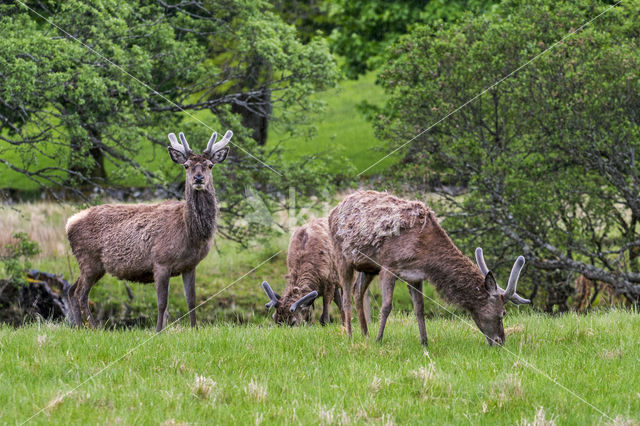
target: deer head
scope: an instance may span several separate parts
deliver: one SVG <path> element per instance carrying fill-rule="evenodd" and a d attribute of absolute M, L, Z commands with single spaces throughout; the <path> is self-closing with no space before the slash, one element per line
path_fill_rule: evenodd
<path fill-rule="evenodd" d="M 220 163 L 226 159 L 229 149 L 226 145 L 230 142 L 233 133 L 230 129 L 225 134 L 222 140 L 216 143 L 217 136 L 217 132 L 213 132 L 206 148 L 201 155 L 194 154 L 191 150 L 187 141 L 183 133 L 179 132 L 180 143 L 173 132 L 169 134 L 170 146 L 167 147 L 171 158 L 175 163 L 183 165 L 186 170 L 186 185 L 190 185 L 193 190 L 200 191 L 212 186 L 212 179 L 211 170 L 215 164 Z"/>
<path fill-rule="evenodd" d="M 311 308 L 314 301 L 318 296 L 318 291 L 311 291 L 292 303 L 287 303 L 288 301 L 284 301 L 280 296 L 273 291 L 267 281 L 263 281 L 262 286 L 270 300 L 265 306 L 268 308 L 276 308 L 272 319 L 278 324 L 285 324 L 295 326 L 311 320 Z"/>
<path fill-rule="evenodd" d="M 496 282 L 492 272 L 488 269 L 484 260 L 482 248 L 477 248 L 475 253 L 477 265 L 485 278 L 484 283 L 484 290 L 488 293 L 488 297 L 485 303 L 472 310 L 471 314 L 475 322 L 486 338 L 487 342 L 491 345 L 498 344 L 503 346 L 505 339 L 503 324 L 503 318 L 506 313 L 505 306 L 506 302 L 510 301 L 516 305 L 532 303 L 531 301 L 523 298 L 516 293 L 516 288 L 519 275 L 525 263 L 524 256 L 519 256 L 516 260 L 512 268 L 506 289 L 503 290 Z"/>

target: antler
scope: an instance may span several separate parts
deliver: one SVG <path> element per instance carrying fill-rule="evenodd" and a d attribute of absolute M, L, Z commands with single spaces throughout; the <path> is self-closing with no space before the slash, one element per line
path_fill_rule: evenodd
<path fill-rule="evenodd" d="M 516 304 L 527 304 L 532 302 L 528 299 L 525 299 L 516 294 L 516 288 L 520 273 L 525 264 L 525 260 L 523 256 L 519 256 L 513 266 L 510 275 L 507 287 L 504 293 L 504 297 L 510 300 Z"/>
<path fill-rule="evenodd" d="M 217 132 L 213 132 L 213 133 L 203 154 L 213 154 L 221 149 L 229 143 L 234 133 L 230 130 L 228 130 L 221 141 L 216 143 L 215 142 L 217 138 Z"/>
<path fill-rule="evenodd" d="M 168 136 L 172 148 L 182 153 L 187 157 L 191 154 L 191 150 L 189 146 L 183 133 L 179 132 L 181 143 L 179 142 L 174 133 L 169 133 Z"/>
<path fill-rule="evenodd" d="M 312 291 L 307 294 L 298 300 L 291 306 L 290 311 L 291 312 L 293 312 L 301 305 L 310 303 L 313 300 L 318 297 L 318 292 L 316 291 Z"/>
<path fill-rule="evenodd" d="M 481 247 L 477 247 L 475 253 L 476 261 L 483 275 L 486 276 L 489 271 L 484 260 L 483 254 L 483 250 Z"/>
<path fill-rule="evenodd" d="M 267 303 L 264 305 L 268 308 L 275 307 L 279 302 L 280 296 L 275 293 L 270 286 L 267 281 L 262 282 L 262 286 L 265 292 L 271 301 Z"/>
<path fill-rule="evenodd" d="M 522 304 L 528 304 L 532 302 L 528 299 L 523 298 L 516 293 L 516 288 L 520 273 L 525 264 L 525 260 L 523 256 L 519 256 L 516 260 L 511 271 L 506 290 L 501 289 L 498 285 L 498 287 L 502 292 L 504 297 L 517 305 Z M 475 252 L 476 261 L 483 275 L 486 276 L 489 271 L 484 260 L 482 248 L 478 247 Z"/>

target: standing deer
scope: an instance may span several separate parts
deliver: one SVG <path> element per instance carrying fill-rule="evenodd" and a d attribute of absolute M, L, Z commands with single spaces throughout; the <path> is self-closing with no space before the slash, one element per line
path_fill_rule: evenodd
<path fill-rule="evenodd" d="M 74 255 L 80 267 L 80 276 L 69 291 L 73 321 L 78 327 L 82 326 L 84 314 L 93 328 L 96 323 L 89 309 L 88 298 L 92 286 L 107 272 L 120 279 L 144 283 L 155 282 L 158 313 L 156 331 L 160 331 L 167 325 L 169 278 L 181 274 L 192 328 L 196 326 L 195 303 L 195 268 L 208 253 L 216 227 L 218 210 L 211 170 L 215 164 L 224 161 L 229 151 L 228 144 L 233 134 L 228 130 L 222 140 L 216 143 L 217 133 L 213 133 L 204 152 L 200 156 L 192 152 L 183 133 L 179 133 L 181 144 L 173 133 L 168 135 L 170 142 L 168 149 L 171 159 L 186 168 L 185 201 L 167 201 L 157 204 L 117 204 L 96 206 L 82 211 L 69 218 L 66 225 L 66 232 Z"/>
<path fill-rule="evenodd" d="M 356 307 L 362 333 L 367 336 L 368 330 L 362 307 L 362 295 L 375 275 L 380 274 L 382 293 L 381 317 L 377 340 L 382 339 L 386 322 L 391 311 L 394 286 L 397 278 L 407 282 L 417 318 L 421 344 L 427 345 L 427 337 L 424 316 L 423 281 L 428 279 L 445 299 L 460 306 L 469 312 L 490 345 L 504 344 L 503 318 L 507 300 L 519 305 L 531 302 L 516 294 L 517 281 L 525 259 L 520 255 L 513 266 L 506 290 L 499 287 L 484 261 L 481 248 L 476 250 L 477 267 L 457 248 L 438 222 L 434 212 L 418 201 L 403 200 L 386 193 L 371 191 L 359 191 L 347 197 L 330 212 L 329 223 L 335 249 L 342 254 L 338 267 L 343 297 L 347 333 L 351 337 L 351 291 L 353 270 L 366 274 L 356 294 Z"/>

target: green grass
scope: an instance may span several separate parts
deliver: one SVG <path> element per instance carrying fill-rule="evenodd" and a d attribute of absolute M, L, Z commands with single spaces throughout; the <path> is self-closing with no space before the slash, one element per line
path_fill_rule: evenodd
<path fill-rule="evenodd" d="M 640 418 L 640 384 L 636 379 L 639 355 L 640 317 L 632 312 L 612 311 L 583 316 L 571 315 L 555 318 L 533 314 L 512 315 L 505 322 L 511 331 L 504 349 L 488 347 L 477 330 L 459 319 L 439 319 L 426 322 L 431 344 L 426 351 L 419 344 L 414 317 L 392 315 L 382 344 L 357 334 L 349 341 L 338 326 L 290 328 L 271 326 L 268 322 L 247 326 L 219 324 L 194 330 L 174 327 L 157 336 L 148 330 L 112 331 L 73 330 L 56 324 L 33 325 L 17 330 L 0 326 L 0 422 L 17 423 L 27 420 L 41 408 L 48 407 L 32 420 L 37 423 L 94 423 L 157 424 L 162 422 L 223 424 L 254 423 L 277 424 L 342 424 L 346 423 L 405 424 L 512 424 L 534 420 L 536 414 L 559 424 L 605 424 L 616 418 L 619 425 Z M 607 414 L 608 418 L 528 366 L 529 362 Z"/>
<path fill-rule="evenodd" d="M 317 133 L 311 140 L 301 136 L 295 137 L 288 137 L 277 130 L 271 132 L 269 138 L 268 145 L 280 144 L 285 153 L 285 159 L 294 160 L 304 156 L 327 152 L 338 157 L 346 158 L 355 168 L 355 174 L 367 168 L 385 156 L 387 152 L 379 149 L 384 144 L 375 137 L 372 124 L 357 110 L 356 106 L 364 101 L 376 105 L 382 105 L 384 94 L 382 88 L 374 84 L 377 72 L 372 71 L 356 80 L 344 80 L 335 88 L 317 95 L 318 99 L 326 103 L 326 110 L 310 114 L 310 120 L 317 128 Z M 367 175 L 378 173 L 397 161 L 397 157 L 391 156 L 367 171 Z M 345 170 L 333 170 L 337 173 Z"/>

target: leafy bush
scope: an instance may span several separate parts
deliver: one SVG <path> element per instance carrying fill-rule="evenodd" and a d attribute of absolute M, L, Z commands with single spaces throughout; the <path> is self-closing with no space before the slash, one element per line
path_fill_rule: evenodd
<path fill-rule="evenodd" d="M 490 264 L 507 267 L 521 251 L 536 270 L 531 272 L 533 294 L 540 283 L 570 283 L 581 274 L 590 279 L 606 283 L 633 303 L 640 303 L 640 172 L 636 158 L 640 149 L 640 51 L 638 19 L 640 1 L 626 1 L 614 7 L 589 1 L 507 0 L 490 16 L 468 17 L 456 26 L 419 27 L 392 48 L 392 58 L 379 78 L 390 97 L 377 121 L 378 136 L 394 141 L 389 148 L 397 147 L 463 104 L 465 106 L 403 148 L 404 162 L 393 171 L 405 185 L 409 179 L 413 191 L 459 184 L 469 189 L 466 197 L 447 197 L 447 205 L 454 213 L 445 225 L 469 253 L 477 245 L 488 246 Z M 602 16 L 561 43 L 554 44 L 602 12 Z"/>
<path fill-rule="evenodd" d="M 31 240 L 27 234 L 23 232 L 19 232 L 12 235 L 15 241 L 4 246 L 4 253 L 0 258 L 2 264 L 5 272 L 14 283 L 24 283 L 24 277 L 25 273 L 30 267 L 30 259 L 34 256 L 41 252 L 38 243 Z"/>

